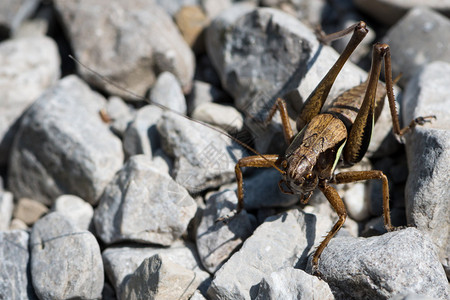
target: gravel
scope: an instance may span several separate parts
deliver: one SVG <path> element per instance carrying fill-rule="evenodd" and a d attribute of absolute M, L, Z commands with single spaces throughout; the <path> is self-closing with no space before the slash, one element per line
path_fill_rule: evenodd
<path fill-rule="evenodd" d="M 448 5 L 443 1 L 346 1 L 218 1 L 200 0 L 157 1 L 137 0 L 38 1 L 26 0 L 0 3 L 0 61 L 0 249 L 0 299 L 413 299 L 449 299 L 450 268 L 449 201 L 450 129 L 450 74 Z M 277 97 L 285 97 L 293 129 L 301 105 L 336 61 L 346 41 L 325 45 L 318 42 L 315 32 L 319 23 L 328 34 L 362 19 L 367 19 L 370 33 L 341 71 L 328 97 L 332 98 L 367 79 L 373 43 L 382 40 L 390 45 L 394 78 L 402 72 L 403 76 L 394 90 L 403 125 L 420 116 L 437 116 L 403 136 L 401 145 L 392 132 L 392 119 L 386 102 L 376 125 L 365 160 L 349 169 L 339 167 L 336 172 L 382 170 L 389 180 L 392 221 L 397 230 L 388 233 L 383 225 L 382 194 L 379 179 L 335 186 L 348 209 L 347 221 L 324 250 L 319 261 L 317 274 L 312 274 L 312 254 L 339 218 L 321 191 L 315 191 L 307 204 L 300 204 L 298 195 L 283 194 L 279 186 L 281 175 L 273 168 L 244 168 L 244 209 L 231 219 L 218 220 L 233 213 L 237 205 L 235 166 L 240 158 L 254 154 L 225 134 L 232 135 L 263 154 L 284 153 L 286 146 L 278 112 L 269 124 L 262 124 Z M 96 73 L 68 59 L 68 52 Z"/>

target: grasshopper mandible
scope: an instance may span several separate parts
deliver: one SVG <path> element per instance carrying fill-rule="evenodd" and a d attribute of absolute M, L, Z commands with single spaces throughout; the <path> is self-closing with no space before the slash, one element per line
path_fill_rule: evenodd
<path fill-rule="evenodd" d="M 333 236 L 337 233 L 344 223 L 347 215 L 345 205 L 335 189 L 329 184 L 341 184 L 363 180 L 378 179 L 382 181 L 382 188 L 384 223 L 388 231 L 394 230 L 390 218 L 388 180 L 382 171 L 375 170 L 367 171 L 351 171 L 334 174 L 335 168 L 342 157 L 343 166 L 350 166 L 361 161 L 369 146 L 373 126 L 379 115 L 386 94 L 389 102 L 393 125 L 393 132 L 400 137 L 417 125 L 422 125 L 435 116 L 417 118 L 404 128 L 400 128 L 394 97 L 389 45 L 374 43 L 371 69 L 367 81 L 345 92 L 335 99 L 327 110 L 321 111 L 336 77 L 351 54 L 366 35 L 368 31 L 365 23 L 362 21 L 342 31 L 322 37 L 323 42 L 334 40 L 348 34 L 353 33 L 344 51 L 305 102 L 296 121 L 298 133 L 294 135 L 289 120 L 285 101 L 279 97 L 270 112 L 266 122 L 271 120 L 276 111 L 280 112 L 285 140 L 289 146 L 283 155 L 258 155 L 246 157 L 239 160 L 235 168 L 237 183 L 238 206 L 235 213 L 239 213 L 244 208 L 243 167 L 274 167 L 283 174 L 278 186 L 284 193 L 301 195 L 300 200 L 303 204 L 307 203 L 316 187 L 324 194 L 340 218 L 317 248 L 312 259 L 313 273 L 318 274 L 318 263 L 321 254 Z M 386 86 L 378 81 L 384 58 Z M 377 95 L 377 90 L 385 88 L 387 92 L 381 96 Z"/>

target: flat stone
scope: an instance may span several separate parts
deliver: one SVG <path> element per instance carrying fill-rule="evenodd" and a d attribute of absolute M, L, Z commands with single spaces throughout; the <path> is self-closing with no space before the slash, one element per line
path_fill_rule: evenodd
<path fill-rule="evenodd" d="M 206 102 L 197 106 L 192 113 L 192 118 L 199 120 L 218 127 L 223 129 L 228 132 L 235 133 L 241 131 L 243 127 L 243 117 L 241 113 L 236 109 L 234 107 L 210 102 Z"/>
<path fill-rule="evenodd" d="M 0 231 L 5 231 L 9 228 L 11 219 L 13 214 L 14 205 L 13 200 L 13 194 L 9 192 L 5 191 L 0 191 Z"/>
<path fill-rule="evenodd" d="M 237 206 L 237 197 L 234 190 L 224 190 L 226 191 L 216 193 L 210 196 L 206 202 L 206 204 L 201 221 L 197 229 L 196 242 L 199 255 L 202 261 L 203 266 L 211 273 L 215 273 L 230 256 L 233 252 L 237 250 L 246 238 L 252 234 L 253 227 L 245 210 L 240 213 L 225 223 L 217 220 L 230 214 Z"/>
<path fill-rule="evenodd" d="M 209 274 L 202 270 L 200 260 L 196 252 L 195 244 L 178 240 L 169 247 L 162 247 L 138 245 L 126 245 L 110 247 L 105 250 L 102 255 L 106 273 L 110 282 L 114 287 L 118 295 L 121 295 L 123 287 L 130 275 L 134 273 L 144 260 L 157 254 L 167 257 L 175 263 L 195 272 L 202 281 L 209 279 Z"/>
<path fill-rule="evenodd" d="M 234 169 L 238 159 L 243 158 L 244 152 L 242 148 L 220 132 L 194 122 L 172 112 L 167 111 L 158 124 L 158 130 L 162 139 L 162 146 L 164 150 L 169 156 L 174 158 L 174 167 L 172 175 L 178 183 L 185 187 L 191 193 L 199 192 L 208 188 L 214 188 L 231 181 L 235 178 L 235 173 Z"/>
<path fill-rule="evenodd" d="M 96 0 L 77 2 L 58 0 L 55 4 L 55 8 L 62 17 L 63 24 L 76 56 L 79 60 L 97 72 L 127 88 L 139 97 L 133 96 L 129 93 L 108 84 L 102 79 L 83 68 L 79 69 L 81 76 L 90 83 L 110 93 L 132 100 L 139 100 L 155 82 L 158 74 L 164 71 L 169 71 L 177 77 L 182 87 L 184 92 L 189 92 L 194 72 L 194 56 L 191 50 L 182 37 L 171 18 L 155 1 L 136 0 L 124 2 L 120 0 Z"/>
<path fill-rule="evenodd" d="M 73 222 L 79 229 L 86 230 L 90 230 L 92 227 L 92 220 L 94 212 L 93 207 L 82 199 L 76 196 L 72 195 L 62 195 L 57 198 L 52 208 L 52 210 L 57 212 L 61 214 L 65 217 Z"/>
<path fill-rule="evenodd" d="M 314 276 L 311 275 L 302 270 L 291 268 L 287 268 L 274 272 L 269 275 L 264 277 L 257 287 L 258 293 L 255 300 L 274 299 L 313 299 L 334 300 L 334 297 L 327 283 Z"/>
<path fill-rule="evenodd" d="M 245 241 L 241 249 L 237 252 L 215 273 L 215 277 L 208 291 L 208 295 L 214 299 L 253 299 L 257 294 L 257 290 L 253 287 L 258 285 L 265 276 L 281 269 L 305 264 L 309 253 L 315 243 L 315 239 L 319 239 L 325 232 L 316 231 L 316 217 L 310 214 L 306 214 L 296 209 L 295 209 L 267 218 L 265 222 L 256 229 L 252 236 Z"/>
<path fill-rule="evenodd" d="M 13 230 L 11 231 L 0 231 L 0 265 L 2 266 L 0 270 L 0 298 L 5 299 L 37 299 L 32 285 L 29 264 L 30 255 L 28 246 L 29 238 L 29 233 L 22 230 Z"/>
<path fill-rule="evenodd" d="M 379 236 L 367 238 L 339 237 L 332 239 L 322 254 L 319 263 L 319 267 L 323 280 L 329 284 L 336 298 L 341 299 L 359 299 L 363 298 L 378 299 L 386 299 L 397 294 L 405 292 L 420 294 L 441 299 L 448 299 L 449 295 L 448 282 L 444 271 L 440 263 L 433 244 L 430 239 L 415 228 L 406 229 L 392 232 Z"/>
<path fill-rule="evenodd" d="M 3 41 L 0 45 L 0 60 L 2 63 L 2 72 L 0 76 L 0 111 L 2 111 L 0 118 L 0 165 L 5 165 L 9 156 L 14 137 L 17 132 L 18 126 L 18 119 L 23 113 L 46 89 L 55 84 L 60 75 L 60 59 L 56 43 L 51 39 L 47 37 L 28 37 L 19 39 Z M 14 1 L 14 6 L 9 0 L 0 4 L 2 6 L 8 2 L 10 7 L 15 7 L 20 1 Z M 10 9 L 0 9 L 4 13 Z M 29 3 L 35 2 L 33 1 L 26 1 Z"/>
<path fill-rule="evenodd" d="M 121 299 L 142 299 L 146 298 L 155 299 L 183 299 L 187 300 L 193 294 L 201 281 L 196 276 L 195 272 L 173 262 L 168 258 L 162 255 L 157 254 L 149 258 L 146 258 L 138 268 L 129 278 L 124 286 Z"/>
<path fill-rule="evenodd" d="M 105 187 L 122 164 L 123 154 L 121 142 L 109 129 L 107 125 L 100 118 L 99 111 L 104 107 L 106 100 L 98 94 L 94 92 L 76 76 L 68 76 L 59 81 L 55 86 L 48 90 L 28 109 L 21 122 L 12 150 L 9 173 L 9 187 L 16 197 L 29 197 L 50 206 L 58 196 L 64 194 L 75 194 L 91 204 L 96 204 Z"/>
<path fill-rule="evenodd" d="M 34 224 L 39 218 L 48 212 L 48 208 L 41 203 L 35 200 L 27 198 L 20 198 L 15 208 L 14 213 L 14 217 L 21 220 L 29 226 Z"/>
<path fill-rule="evenodd" d="M 404 86 L 408 80 L 418 72 L 418 68 L 430 62 L 438 60 L 450 62 L 450 47 L 447 41 L 450 40 L 450 20 L 444 16 L 426 7 L 418 7 L 411 10 L 397 23 L 389 30 L 383 40 L 390 45 L 392 60 L 392 69 L 395 74 L 402 74 L 399 84 Z M 428 46 L 433 44 L 433 48 Z"/>
<path fill-rule="evenodd" d="M 161 147 L 159 132 L 156 127 L 163 113 L 162 109 L 154 105 L 146 105 L 137 111 L 134 118 L 125 131 L 123 139 L 123 145 L 126 157 L 130 157 L 134 155 L 143 154 L 152 157 L 154 151 L 155 151 Z"/>
<path fill-rule="evenodd" d="M 155 83 L 152 89 L 151 89 L 149 98 L 151 103 L 156 104 L 162 105 L 176 112 L 183 114 L 187 114 L 187 106 L 185 98 L 179 82 L 177 78 L 171 73 L 166 71 L 159 74 Z"/>
<path fill-rule="evenodd" d="M 150 243 L 168 246 L 181 236 L 186 230 L 190 220 L 194 217 L 196 210 L 196 203 L 184 188 L 178 184 L 167 174 L 160 171 L 153 166 L 150 158 L 144 155 L 138 155 L 131 157 L 106 188 L 95 211 L 94 222 L 97 234 L 106 244 L 122 241 L 134 241 L 144 243 Z"/>
<path fill-rule="evenodd" d="M 56 212 L 52 212 L 34 224 L 30 237 L 31 257 L 31 272 L 35 291 L 40 299 L 68 299 L 72 298 L 89 299 L 100 298 L 104 282 L 104 273 L 100 248 L 94 236 L 89 232 L 78 228 L 62 215 Z"/>
<path fill-rule="evenodd" d="M 406 87 L 404 100 L 406 109 L 402 112 L 404 119 L 409 120 L 420 116 L 435 115 L 437 119 L 421 127 L 416 127 L 406 138 L 406 150 L 408 162 L 409 173 L 405 189 L 406 208 L 407 222 L 415 226 L 420 230 L 427 233 L 438 248 L 438 254 L 441 261 L 450 274 L 450 225 L 448 221 L 450 217 L 450 197 L 450 182 L 448 178 L 450 162 L 450 133 L 448 129 L 450 125 L 450 102 L 448 98 L 450 90 L 450 64 L 443 62 L 434 62 L 422 68 L 411 80 Z"/>

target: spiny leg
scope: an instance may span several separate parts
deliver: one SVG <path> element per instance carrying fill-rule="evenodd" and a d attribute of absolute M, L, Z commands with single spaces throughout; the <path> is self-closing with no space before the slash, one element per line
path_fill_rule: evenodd
<path fill-rule="evenodd" d="M 288 145 L 290 144 L 294 135 L 292 129 L 291 125 L 289 121 L 289 118 L 287 110 L 287 106 L 285 100 L 281 98 L 277 98 L 277 99 L 268 116 L 265 122 L 266 124 L 271 121 L 277 109 L 279 110 L 282 122 L 283 129 L 285 140 Z"/>
<path fill-rule="evenodd" d="M 320 244 L 317 248 L 313 256 L 312 263 L 312 270 L 314 275 L 320 275 L 318 268 L 318 262 L 321 255 L 324 249 L 325 249 L 329 242 L 339 230 L 345 222 L 347 215 L 346 209 L 344 204 L 342 200 L 335 189 L 327 183 L 323 182 L 324 183 L 319 184 L 319 188 L 326 197 L 340 218 L 338 220 L 322 242 Z"/>
<path fill-rule="evenodd" d="M 326 100 L 332 86 L 338 74 L 351 54 L 367 34 L 366 24 L 362 21 L 350 27 L 351 30 L 344 31 L 332 38 L 338 38 L 349 33 L 353 30 L 353 34 L 345 49 L 331 68 L 311 94 L 305 102 L 297 120 L 297 129 L 300 131 L 304 126 L 310 122 L 313 117 L 319 114 Z"/>
<path fill-rule="evenodd" d="M 385 55 L 384 53 L 385 73 L 386 87 L 387 93 L 393 125 L 393 129 L 395 134 L 402 136 L 411 129 L 418 125 L 422 125 L 427 122 L 430 122 L 431 120 L 436 118 L 434 115 L 422 117 L 419 117 L 411 121 L 409 125 L 403 128 L 400 128 L 395 102 L 395 98 L 393 93 L 393 89 L 394 81 L 398 81 L 396 78 L 393 82 L 392 76 L 391 61 L 390 49 L 387 44 L 380 44 L 384 49 Z"/>
<path fill-rule="evenodd" d="M 385 228 L 389 231 L 395 230 L 391 223 L 389 203 L 389 190 L 388 179 L 382 171 L 376 170 L 371 170 L 369 171 L 352 171 L 336 174 L 332 183 L 341 184 L 354 182 L 364 180 L 381 179 L 382 183 L 383 211 Z"/>
<path fill-rule="evenodd" d="M 244 199 L 243 180 L 243 176 L 241 168 L 246 167 L 261 167 L 266 168 L 273 167 L 280 157 L 277 155 L 259 155 L 253 156 L 245 157 L 239 160 L 235 167 L 235 170 L 237 182 L 237 190 L 238 202 L 237 209 L 233 211 L 229 214 L 216 220 L 216 222 L 223 221 L 227 221 L 231 218 L 240 213 L 244 207 Z"/>

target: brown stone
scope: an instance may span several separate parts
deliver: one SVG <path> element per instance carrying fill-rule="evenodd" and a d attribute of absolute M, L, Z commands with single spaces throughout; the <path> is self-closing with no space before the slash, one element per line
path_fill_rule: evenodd
<path fill-rule="evenodd" d="M 30 226 L 36 222 L 41 216 L 47 213 L 48 209 L 45 205 L 35 200 L 27 198 L 20 198 L 14 212 L 14 217 L 23 221 L 26 225 Z"/>

